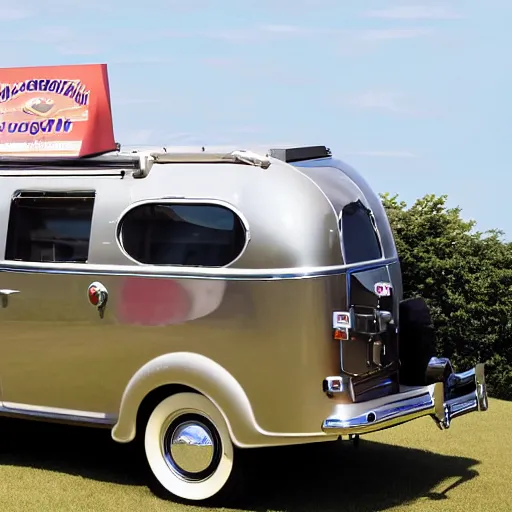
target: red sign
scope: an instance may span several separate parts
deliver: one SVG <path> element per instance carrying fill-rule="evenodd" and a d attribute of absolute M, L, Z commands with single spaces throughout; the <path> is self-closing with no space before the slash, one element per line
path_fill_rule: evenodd
<path fill-rule="evenodd" d="M 33 156 L 89 156 L 115 150 L 116 146 L 114 137 L 107 68 L 105 64 L 37 67 L 9 68 L 0 69 L 0 155 Z"/>

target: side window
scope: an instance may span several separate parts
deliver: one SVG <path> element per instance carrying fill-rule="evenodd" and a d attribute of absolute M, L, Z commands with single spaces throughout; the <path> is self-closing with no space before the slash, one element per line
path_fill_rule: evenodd
<path fill-rule="evenodd" d="M 242 221 L 234 212 L 225 207 L 211 204 L 168 204 L 152 203 L 138 206 L 127 212 L 120 223 L 119 232 L 120 243 L 128 255 L 138 262 L 146 264 L 192 266 L 221 267 L 229 264 L 241 254 L 246 242 L 246 233 Z"/>
<path fill-rule="evenodd" d="M 379 259 L 383 257 L 374 219 L 369 210 L 359 200 L 345 206 L 342 211 L 340 226 L 344 249 L 345 257 L 345 263 L 349 264 Z"/>
<path fill-rule="evenodd" d="M 5 259 L 32 262 L 72 262 L 83 263 L 87 262 L 88 256 L 93 209 L 95 196 L 94 192 L 58 192 L 24 191 L 16 193 L 11 203 L 6 244 Z"/>

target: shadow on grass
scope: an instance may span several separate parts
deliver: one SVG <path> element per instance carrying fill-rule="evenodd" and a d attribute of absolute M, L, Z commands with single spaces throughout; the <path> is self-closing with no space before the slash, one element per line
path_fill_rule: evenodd
<path fill-rule="evenodd" d="M 357 448 L 350 443 L 323 443 L 306 446 L 249 450 L 244 459 L 245 490 L 243 499 L 236 504 L 237 508 L 256 511 L 276 510 L 297 511 L 317 511 L 372 512 L 380 511 L 421 498 L 436 500 L 448 499 L 449 490 L 474 478 L 479 474 L 473 467 L 480 463 L 475 459 L 438 455 L 434 453 L 362 440 Z M 120 445 L 112 441 L 109 431 L 7 419 L 0 419 L 0 465 L 15 465 L 60 472 L 96 480 L 131 486 L 146 486 L 147 482 L 140 453 L 134 444 Z M 448 479 L 448 483 L 438 486 L 441 482 Z"/>

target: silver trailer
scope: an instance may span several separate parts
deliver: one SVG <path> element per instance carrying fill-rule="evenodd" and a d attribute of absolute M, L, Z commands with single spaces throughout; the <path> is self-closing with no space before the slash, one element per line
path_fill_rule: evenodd
<path fill-rule="evenodd" d="M 133 148 L 87 158 L 0 156 L 0 294 L 1 298 L 0 411 L 2 415 L 110 428 L 113 440 L 124 444 L 140 438 L 153 476 L 170 495 L 187 500 L 207 500 L 229 489 L 243 449 L 332 441 L 344 436 L 353 438 L 429 415 L 442 430 L 461 414 L 488 409 L 483 365 L 456 374 L 448 360 L 435 355 L 430 317 L 424 300 L 403 298 L 399 261 L 391 230 L 380 199 L 356 171 L 333 156 L 324 146 L 249 151 L 209 149 Z"/>

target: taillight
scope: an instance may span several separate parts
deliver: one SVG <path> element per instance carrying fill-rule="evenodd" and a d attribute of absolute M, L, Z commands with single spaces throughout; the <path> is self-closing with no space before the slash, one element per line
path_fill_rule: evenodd
<path fill-rule="evenodd" d="M 350 313 L 348 312 L 334 312 L 333 315 L 333 327 L 350 327 Z"/>
<path fill-rule="evenodd" d="M 334 328 L 334 333 L 333 338 L 336 340 L 348 340 L 349 335 L 348 332 L 348 328 L 336 328 L 335 330 Z"/>
<path fill-rule="evenodd" d="M 333 339 L 342 341 L 349 339 L 349 330 L 351 326 L 351 317 L 349 312 L 343 312 L 334 311 L 332 320 L 333 334 Z"/>

